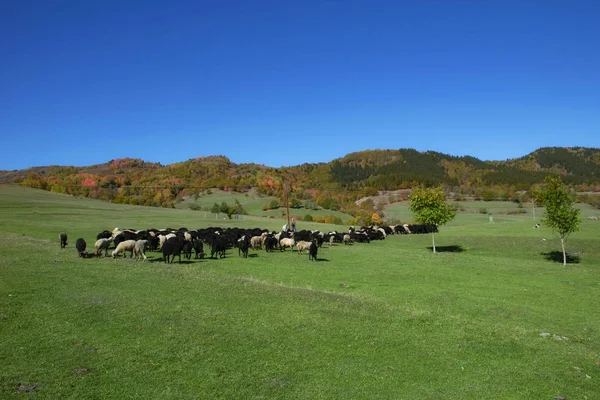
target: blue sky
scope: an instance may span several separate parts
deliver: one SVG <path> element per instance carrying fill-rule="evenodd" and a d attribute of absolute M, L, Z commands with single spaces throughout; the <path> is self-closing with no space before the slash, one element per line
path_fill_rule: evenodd
<path fill-rule="evenodd" d="M 92 165 L 127 156 L 167 164 L 207 155 L 225 155 L 235 163 L 252 162 L 274 166 L 330 161 L 353 151 L 410 148 L 495 160 L 519 157 L 544 146 L 600 146 L 600 1 L 455 0 L 383 1 L 326 0 L 318 1 L 133 1 L 4 0 L 0 6 L 0 169 L 18 169 L 46 165 Z"/>

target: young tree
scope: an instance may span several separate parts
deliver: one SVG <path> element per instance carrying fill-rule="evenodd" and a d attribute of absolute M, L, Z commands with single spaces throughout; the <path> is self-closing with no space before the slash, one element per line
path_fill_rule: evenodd
<path fill-rule="evenodd" d="M 536 198 L 542 205 L 546 207 L 545 214 L 542 223 L 548 226 L 559 235 L 561 242 L 563 257 L 563 265 L 567 264 L 565 245 L 567 239 L 571 233 L 577 231 L 581 222 L 580 216 L 580 210 L 574 207 L 568 191 L 559 177 L 546 177 L 545 184 L 537 193 Z"/>
<path fill-rule="evenodd" d="M 438 225 L 442 225 L 450 221 L 456 216 L 456 212 L 452 208 L 446 201 L 446 195 L 442 187 L 440 186 L 436 188 L 414 188 L 409 198 L 410 202 L 409 207 L 413 213 L 417 222 L 424 224 Z M 432 236 L 433 252 L 436 253 L 435 240 L 434 232 L 432 230 Z"/>

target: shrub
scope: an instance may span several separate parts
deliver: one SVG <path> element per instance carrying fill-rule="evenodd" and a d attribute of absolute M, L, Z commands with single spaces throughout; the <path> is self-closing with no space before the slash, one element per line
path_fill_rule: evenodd
<path fill-rule="evenodd" d="M 304 216 L 303 219 L 305 221 L 311 222 L 313 221 L 313 217 L 309 214 L 308 214 Z"/>
<path fill-rule="evenodd" d="M 488 212 L 489 211 L 485 208 L 483 207 L 479 209 L 479 213 L 483 214 L 487 214 Z"/>

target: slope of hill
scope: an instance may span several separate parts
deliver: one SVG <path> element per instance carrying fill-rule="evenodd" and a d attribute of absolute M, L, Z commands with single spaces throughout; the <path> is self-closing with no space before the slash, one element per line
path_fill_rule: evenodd
<path fill-rule="evenodd" d="M 224 156 L 200 157 L 183 162 L 166 165 L 128 158 L 112 160 L 105 164 L 84 167 L 62 166 L 37 167 L 19 171 L 0 171 L 0 182 L 18 182 L 25 186 L 122 203 L 171 207 L 187 196 L 212 188 L 243 193 L 254 187 L 262 195 L 279 197 L 282 201 L 287 194 L 291 203 L 312 202 L 325 209 L 342 211 L 356 216 L 362 204 L 354 204 L 357 199 L 385 190 L 407 189 L 419 185 L 442 185 L 451 190 L 465 194 L 475 194 L 487 191 L 489 198 L 510 198 L 518 191 L 530 190 L 531 186 L 540 183 L 548 174 L 560 174 L 565 182 L 583 191 L 600 192 L 600 148 L 569 148 L 549 147 L 540 149 L 520 158 L 503 161 L 483 161 L 470 156 L 458 157 L 432 151 L 420 152 L 413 149 L 385 150 L 370 150 L 353 153 L 327 163 L 310 164 L 281 168 L 275 168 L 254 164 L 235 164 Z M 372 213 L 375 209 L 367 204 L 363 208 L 364 213 Z"/>

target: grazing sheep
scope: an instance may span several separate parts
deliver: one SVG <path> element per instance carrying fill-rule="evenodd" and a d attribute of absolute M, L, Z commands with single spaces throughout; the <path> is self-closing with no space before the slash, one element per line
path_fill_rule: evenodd
<path fill-rule="evenodd" d="M 84 257 L 85 259 L 86 253 L 85 254 L 86 247 L 86 243 L 84 239 L 82 238 L 78 238 L 76 241 L 76 248 L 80 257 Z"/>
<path fill-rule="evenodd" d="M 264 236 L 260 235 L 262 236 L 253 236 L 250 240 L 250 247 L 254 250 L 258 249 L 262 249 L 264 238 Z"/>
<path fill-rule="evenodd" d="M 185 240 L 181 251 L 185 258 L 185 259 L 190 260 L 193 248 L 193 245 L 191 241 L 189 240 Z"/>
<path fill-rule="evenodd" d="M 175 236 L 166 240 L 162 246 L 161 249 L 163 256 L 163 262 L 168 263 L 173 263 L 175 255 L 179 256 L 179 263 L 181 263 L 181 252 L 183 248 L 185 240 L 176 236 Z M 172 256 L 170 262 L 169 261 L 169 256 Z"/>
<path fill-rule="evenodd" d="M 67 245 L 67 235 L 65 232 L 61 232 L 59 235 L 60 244 L 61 248 L 65 248 Z"/>
<path fill-rule="evenodd" d="M 113 258 L 116 258 L 119 254 L 123 253 L 123 254 L 125 258 L 125 251 L 131 251 L 130 258 L 134 257 L 133 256 L 134 248 L 135 248 L 136 240 L 127 240 L 119 243 L 116 248 L 111 254 Z"/>
<path fill-rule="evenodd" d="M 176 237 L 176 235 L 172 233 L 165 235 L 160 235 L 158 236 L 159 240 L 159 249 L 162 249 L 162 247 L 166 241 L 167 240 L 171 238 Z"/>
<path fill-rule="evenodd" d="M 344 234 L 344 235 L 342 240 L 343 244 L 348 245 L 346 244 L 351 244 L 351 238 L 349 234 Z"/>
<path fill-rule="evenodd" d="M 296 243 L 296 247 L 298 251 L 298 254 L 301 254 L 305 249 L 308 250 L 311 244 L 311 242 L 307 241 L 300 241 Z"/>
<path fill-rule="evenodd" d="M 135 243 L 134 248 L 134 252 L 136 259 L 137 260 L 143 257 L 143 261 L 147 261 L 147 257 L 145 256 L 145 252 L 148 242 L 148 240 L 137 240 Z"/>
<path fill-rule="evenodd" d="M 226 237 L 223 237 L 219 235 L 217 235 L 212 242 L 211 249 L 211 258 L 216 258 L 216 254 L 217 255 L 221 258 L 225 258 L 226 254 L 227 245 L 228 243 Z"/>
<path fill-rule="evenodd" d="M 265 239 L 264 247 L 266 252 L 271 252 L 276 250 L 278 241 L 277 240 L 274 236 L 267 236 Z"/>
<path fill-rule="evenodd" d="M 203 259 L 204 257 L 203 243 L 202 242 L 200 239 L 197 238 L 192 241 L 193 250 L 194 248 L 195 252 L 195 258 L 198 259 Z"/>
<path fill-rule="evenodd" d="M 249 235 L 244 235 L 237 241 L 238 251 L 238 255 L 243 255 L 245 259 L 246 258 L 248 257 L 248 252 L 251 245 L 251 240 L 253 239 L 252 237 L 251 239 Z M 255 237 L 259 238 L 261 237 L 257 236 Z"/>
<path fill-rule="evenodd" d="M 295 240 L 292 238 L 284 238 L 280 240 L 280 249 L 281 251 L 285 251 L 285 248 L 289 247 L 292 248 L 295 244 Z"/>
<path fill-rule="evenodd" d="M 101 238 L 96 241 L 94 245 L 96 257 L 100 257 L 100 255 L 103 249 L 105 252 L 105 257 L 108 257 L 108 249 L 113 240 L 112 236 L 111 238 Z"/>
<path fill-rule="evenodd" d="M 105 231 L 99 233 L 96 238 L 98 240 L 104 238 L 108 238 L 112 237 L 112 233 L 110 231 L 106 230 L 103 230 Z"/>
<path fill-rule="evenodd" d="M 309 252 L 309 260 L 312 261 L 318 261 L 317 255 L 318 249 L 318 243 L 314 240 L 310 243 Z"/>

